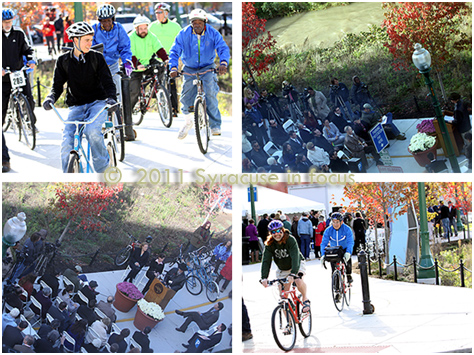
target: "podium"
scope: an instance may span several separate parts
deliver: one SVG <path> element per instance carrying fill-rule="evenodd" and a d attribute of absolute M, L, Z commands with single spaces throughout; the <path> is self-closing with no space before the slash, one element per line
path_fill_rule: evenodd
<path fill-rule="evenodd" d="M 145 301 L 152 302 L 157 304 L 164 310 L 169 302 L 174 296 L 177 292 L 166 287 L 159 279 L 155 278 L 145 296 Z"/>

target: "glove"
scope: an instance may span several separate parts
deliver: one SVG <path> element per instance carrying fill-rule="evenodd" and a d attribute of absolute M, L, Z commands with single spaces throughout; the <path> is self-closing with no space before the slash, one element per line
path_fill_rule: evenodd
<path fill-rule="evenodd" d="M 133 71 L 133 68 L 130 62 L 128 61 L 124 64 L 125 74 L 129 77 L 130 77 Z"/>
<path fill-rule="evenodd" d="M 32 64 L 36 65 L 36 61 L 32 60 L 28 61 L 26 64 L 29 66 Z"/>
<path fill-rule="evenodd" d="M 47 97 L 43 103 L 43 108 L 47 111 L 52 110 L 53 108 L 54 101 L 51 97 Z"/>
<path fill-rule="evenodd" d="M 344 254 L 344 261 L 347 263 L 351 257 L 351 254 L 347 252 Z"/>

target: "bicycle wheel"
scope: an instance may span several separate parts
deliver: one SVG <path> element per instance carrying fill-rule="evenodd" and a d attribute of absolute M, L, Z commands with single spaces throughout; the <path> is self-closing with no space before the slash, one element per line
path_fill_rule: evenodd
<path fill-rule="evenodd" d="M 117 158 L 119 161 L 123 161 L 125 156 L 125 150 L 124 129 L 122 126 L 122 120 L 121 111 L 120 109 L 110 115 L 111 116 L 114 128 L 114 133 L 113 140 Z"/>
<path fill-rule="evenodd" d="M 186 280 L 186 287 L 189 293 L 191 293 L 193 295 L 198 295 L 202 292 L 203 286 L 201 280 L 195 276 L 193 275 L 189 276 L 188 276 Z"/>
<path fill-rule="evenodd" d="M 138 100 L 138 101 L 135 106 L 132 110 L 132 121 L 133 125 L 140 125 L 142 122 L 147 109 L 145 100 L 147 99 L 143 97 L 141 93 L 140 94 Z"/>
<path fill-rule="evenodd" d="M 29 103 L 25 96 L 21 93 L 18 100 L 21 110 L 20 116 L 21 122 L 21 127 L 25 141 L 28 147 L 32 150 L 34 150 L 36 143 L 36 130 L 34 125 L 32 121 L 33 113 Z"/>
<path fill-rule="evenodd" d="M 126 247 L 119 251 L 117 255 L 115 256 L 114 263 L 117 266 L 121 266 L 125 264 L 129 259 L 131 254 L 131 249 L 130 247 Z"/>
<path fill-rule="evenodd" d="M 81 173 L 81 170 L 79 157 L 77 152 L 71 152 L 69 158 L 67 169 L 67 173 Z"/>
<path fill-rule="evenodd" d="M 332 295 L 334 303 L 336 308 L 339 312 L 343 310 L 344 304 L 343 293 L 342 276 L 339 270 L 335 270 L 332 276 Z"/>
<path fill-rule="evenodd" d="M 344 276 L 345 281 L 344 286 L 344 299 L 347 306 L 351 305 L 350 304 L 351 298 L 351 288 L 347 280 L 347 275 Z"/>
<path fill-rule="evenodd" d="M 272 330 L 273 337 L 279 348 L 285 351 L 289 351 L 293 349 L 296 341 L 296 328 L 295 321 L 292 315 L 289 311 L 285 309 L 285 305 L 281 304 L 274 309 L 271 322 Z"/>
<path fill-rule="evenodd" d="M 218 299 L 219 293 L 219 288 L 218 284 L 214 281 L 211 281 L 207 284 L 206 289 L 206 296 L 210 302 L 214 302 Z"/>
<path fill-rule="evenodd" d="M 117 166 L 117 162 L 116 155 L 113 144 L 110 140 L 107 144 L 107 150 L 109 157 L 109 167 L 115 167 Z"/>
<path fill-rule="evenodd" d="M 164 126 L 168 128 L 171 127 L 173 117 L 171 107 L 171 102 L 169 93 L 166 88 L 159 84 L 158 89 L 156 96 L 156 108 L 160 116 L 162 122 Z"/>
<path fill-rule="evenodd" d="M 208 145 L 210 137 L 210 133 L 209 124 L 205 104 L 202 97 L 197 97 L 195 102 L 194 109 L 194 114 L 195 128 L 198 145 L 200 150 L 202 154 L 207 154 Z"/>
<path fill-rule="evenodd" d="M 3 132 L 6 132 L 10 126 L 13 121 L 14 107 L 13 101 L 14 100 L 10 99 L 8 105 L 7 111 L 5 119 L 5 123 L 3 123 L 2 128 Z"/>
<path fill-rule="evenodd" d="M 310 336 L 312 328 L 312 319 L 311 310 L 307 311 L 309 312 L 304 313 L 300 310 L 299 314 L 300 318 L 300 320 L 298 324 L 301 334 L 306 338 Z M 302 307 L 302 303 L 298 305 Z"/>

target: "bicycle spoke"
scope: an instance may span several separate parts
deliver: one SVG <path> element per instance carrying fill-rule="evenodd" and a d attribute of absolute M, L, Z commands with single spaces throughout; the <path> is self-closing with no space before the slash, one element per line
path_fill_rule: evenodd
<path fill-rule="evenodd" d="M 293 317 L 289 311 L 285 309 L 285 305 L 281 304 L 274 309 L 272 316 L 272 332 L 274 339 L 277 344 L 282 350 L 287 351 L 291 350 L 294 346 L 296 341 L 296 330 L 295 321 Z"/>

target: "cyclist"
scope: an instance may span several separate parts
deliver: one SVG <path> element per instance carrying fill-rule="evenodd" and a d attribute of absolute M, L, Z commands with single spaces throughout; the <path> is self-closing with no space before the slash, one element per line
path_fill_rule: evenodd
<path fill-rule="evenodd" d="M 294 281 L 303 298 L 303 312 L 309 311 L 310 306 L 310 302 L 306 295 L 307 287 L 303 279 L 306 271 L 306 263 L 304 258 L 299 249 L 296 239 L 284 228 L 283 223 L 279 220 L 272 220 L 268 226 L 268 236 L 266 240 L 262 258 L 261 274 L 262 284 L 264 287 L 268 287 L 268 277 L 272 261 L 274 261 L 278 269 L 276 275 L 278 279 L 287 277 L 288 283 L 284 285 L 287 292 Z M 301 278 L 294 279 L 296 275 L 301 276 Z"/>
<path fill-rule="evenodd" d="M 220 75 L 226 74 L 230 56 L 229 48 L 223 39 L 221 34 L 211 26 L 206 24 L 207 20 L 207 15 L 205 11 L 201 9 L 195 9 L 190 12 L 189 19 L 191 25 L 181 30 L 170 50 L 170 77 L 173 78 L 177 76 L 178 72 L 178 62 L 180 57 L 184 66 L 183 71 L 192 74 L 214 68 L 214 62 L 216 51 L 220 61 L 218 71 Z M 211 72 L 201 77 L 206 95 L 207 112 L 209 116 L 210 127 L 212 135 L 217 136 L 221 134 L 221 116 L 218 106 L 217 94 L 219 90 L 216 74 Z M 189 113 L 189 108 L 193 106 L 197 90 L 193 82 L 194 77 L 185 75 L 182 88 L 180 101 L 182 105 L 182 111 L 185 115 L 185 125 L 179 130 L 178 139 L 184 139 L 187 135 L 193 124 L 193 113 Z"/>
<path fill-rule="evenodd" d="M 136 70 L 132 73 L 130 85 L 131 95 L 131 107 L 134 107 L 138 100 L 142 75 L 144 73 L 148 75 L 152 73 L 152 69 L 146 70 L 146 66 L 150 64 L 154 55 L 158 56 L 164 63 L 168 60 L 168 56 L 160 41 L 153 33 L 149 32 L 149 25 L 151 21 L 147 17 L 139 15 L 135 19 L 133 23 L 135 30 L 129 34 L 131 44 L 132 60 Z"/>
<path fill-rule="evenodd" d="M 115 21 L 116 10 L 111 4 L 105 4 L 98 9 L 96 14 L 99 22 L 92 26 L 94 30 L 93 45 L 96 45 L 102 43 L 104 45 L 103 54 L 111 72 L 115 83 L 118 95 L 118 101 L 121 102 L 121 79 L 120 75 L 116 74 L 119 70 L 119 59 L 121 59 L 127 76 L 130 76 L 132 72 L 132 55 L 130 41 L 126 31 L 121 24 Z"/>
<path fill-rule="evenodd" d="M 167 53 L 169 53 L 172 45 L 176 37 L 181 30 L 181 26 L 177 22 L 171 21 L 168 18 L 169 13 L 170 9 L 170 5 L 165 3 L 160 3 L 154 6 L 155 12 L 157 20 L 151 23 L 149 30 L 152 33 L 159 39 Z M 174 117 L 177 117 L 178 108 L 177 93 L 176 87 L 175 78 L 170 80 L 170 88 L 171 100 Z"/>
<path fill-rule="evenodd" d="M 67 36 L 73 40 L 74 49 L 61 55 L 58 59 L 54 71 L 52 90 L 42 105 L 46 111 L 52 109 L 51 105 L 57 101 L 62 94 L 64 84 L 68 83 L 66 98 L 66 103 L 70 108 L 67 121 L 87 121 L 93 117 L 107 104 L 112 105 L 116 104 L 116 90 L 111 73 L 102 54 L 91 49 L 94 32 L 93 28 L 85 22 L 78 22 L 70 26 L 67 30 Z M 84 131 L 90 145 L 93 158 L 93 164 L 96 172 L 103 172 L 109 166 L 109 158 L 101 129 L 107 118 L 107 111 L 103 111 L 101 115 L 91 124 L 86 125 Z M 67 171 L 69 155 L 74 145 L 75 124 L 67 124 L 63 131 L 61 151 L 61 156 L 63 172 Z"/>
<path fill-rule="evenodd" d="M 343 214 L 336 212 L 331 215 L 332 225 L 327 228 L 324 232 L 321 244 L 321 265 L 324 265 L 325 253 L 325 248 L 328 246 L 342 246 L 344 253 L 344 261 L 346 264 L 346 271 L 348 282 L 352 284 L 352 264 L 351 257 L 354 245 L 354 239 L 352 229 L 343 222 Z M 331 267 L 334 272 L 335 263 L 331 263 Z"/>

